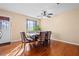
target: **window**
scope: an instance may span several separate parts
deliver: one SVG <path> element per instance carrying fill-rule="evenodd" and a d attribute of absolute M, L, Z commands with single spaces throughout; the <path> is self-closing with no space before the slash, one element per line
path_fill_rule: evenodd
<path fill-rule="evenodd" d="M 34 27 L 37 26 L 37 21 L 31 20 L 27 20 L 27 28 L 28 32 L 34 32 Z"/>

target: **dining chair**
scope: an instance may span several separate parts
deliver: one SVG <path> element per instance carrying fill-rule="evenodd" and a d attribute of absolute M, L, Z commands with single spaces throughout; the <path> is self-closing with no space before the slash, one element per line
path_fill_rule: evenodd
<path fill-rule="evenodd" d="M 40 46 L 44 46 L 45 36 L 45 32 L 40 32 L 40 34 L 38 40 L 38 45 Z"/>
<path fill-rule="evenodd" d="M 51 31 L 47 31 L 46 34 L 45 40 L 47 44 L 50 44 L 51 33 L 53 33 Z"/>
<path fill-rule="evenodd" d="M 27 42 L 31 48 L 33 46 L 31 44 L 33 41 L 31 38 L 29 39 L 26 37 L 25 32 L 20 32 L 21 36 L 21 38 L 22 46 L 24 50 L 23 51 L 25 52 Z"/>

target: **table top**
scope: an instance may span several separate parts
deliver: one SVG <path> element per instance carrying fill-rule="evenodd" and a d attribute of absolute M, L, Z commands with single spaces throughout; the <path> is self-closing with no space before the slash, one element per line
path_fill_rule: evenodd
<path fill-rule="evenodd" d="M 27 33 L 28 36 L 39 35 L 39 33 Z"/>

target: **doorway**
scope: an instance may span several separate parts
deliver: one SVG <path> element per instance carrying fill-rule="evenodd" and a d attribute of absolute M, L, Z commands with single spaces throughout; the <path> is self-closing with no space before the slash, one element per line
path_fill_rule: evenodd
<path fill-rule="evenodd" d="M 9 17 L 6 17 L 0 16 L 0 44 L 6 43 L 10 42 L 10 22 Z"/>

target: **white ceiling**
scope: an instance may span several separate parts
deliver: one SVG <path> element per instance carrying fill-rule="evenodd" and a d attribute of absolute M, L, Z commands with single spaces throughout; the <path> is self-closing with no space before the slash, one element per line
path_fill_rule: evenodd
<path fill-rule="evenodd" d="M 2 9 L 14 12 L 18 13 L 29 16 L 34 17 L 38 18 L 36 17 L 39 16 L 41 12 L 41 10 L 46 10 L 53 13 L 54 15 L 61 12 L 72 9 L 76 7 L 79 7 L 79 4 L 77 3 L 68 3 L 70 4 L 66 3 L 61 3 L 58 5 L 55 3 L 0 3 L 0 9 Z"/>

